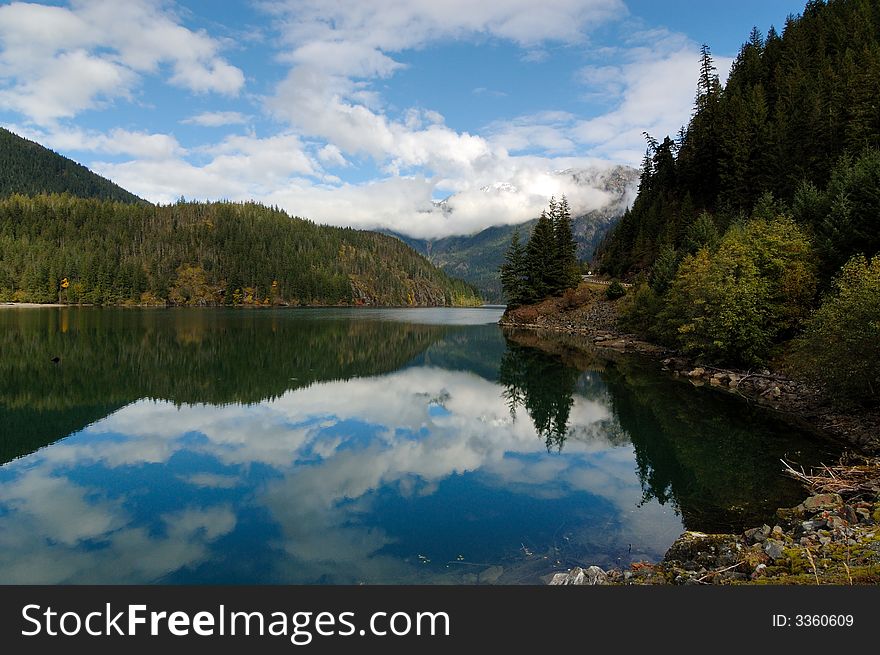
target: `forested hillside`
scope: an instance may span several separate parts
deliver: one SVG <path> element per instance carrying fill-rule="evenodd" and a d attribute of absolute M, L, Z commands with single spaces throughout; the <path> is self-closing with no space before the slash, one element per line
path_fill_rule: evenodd
<path fill-rule="evenodd" d="M 181 202 L 167 207 L 78 198 L 66 194 L 28 196 L 14 195 L 0 201 L 0 300 L 13 301 L 121 304 L 128 303 L 198 305 L 229 304 L 309 304 L 462 305 L 480 303 L 471 285 L 452 279 L 394 237 L 352 229 L 322 226 L 255 203 L 207 203 Z"/>
<path fill-rule="evenodd" d="M 85 167 L 38 144 L 18 136 L 0 126 L 0 198 L 16 193 L 31 195 L 41 193 L 69 193 L 76 196 L 112 200 L 128 203 L 141 203 L 145 201 Z"/>
<path fill-rule="evenodd" d="M 767 193 L 798 212 L 801 223 L 816 234 L 829 264 L 839 266 L 854 250 L 852 244 L 836 243 L 840 232 L 862 232 L 875 252 L 880 242 L 876 219 L 839 206 L 831 219 L 822 202 L 834 204 L 834 198 L 819 199 L 820 191 L 828 189 L 832 195 L 851 191 L 854 162 L 864 150 L 880 148 L 880 5 L 870 0 L 835 0 L 807 3 L 802 17 L 790 17 L 781 36 L 772 27 L 765 37 L 755 28 L 734 62 L 726 87 L 720 86 L 708 48 L 704 49 L 693 120 L 674 138 L 667 137 L 661 141 L 649 135 L 638 198 L 599 251 L 604 270 L 620 276 L 649 268 L 664 248 L 690 247 L 696 232 L 708 226 L 695 225 L 703 212 L 707 212 L 715 229 L 722 233 L 731 224 L 748 216 Z M 843 222 L 853 222 L 851 231 Z"/>
<path fill-rule="evenodd" d="M 880 399 L 880 169 L 880 4 L 869 0 L 809 1 L 802 15 L 788 19 L 781 35 L 771 28 L 766 37 L 755 28 L 736 59 L 725 87 L 720 85 L 708 46 L 703 48 L 694 116 L 676 138 L 657 139 L 649 135 L 637 199 L 602 245 L 599 254 L 602 270 L 637 282 L 624 320 L 630 329 L 709 361 L 761 366 L 775 359 L 825 383 L 847 401 Z"/>

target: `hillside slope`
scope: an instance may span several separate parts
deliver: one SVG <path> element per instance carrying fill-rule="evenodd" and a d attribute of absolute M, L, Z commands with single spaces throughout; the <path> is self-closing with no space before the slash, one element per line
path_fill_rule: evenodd
<path fill-rule="evenodd" d="M 195 305 L 238 304 L 349 305 L 479 305 L 479 298 L 470 285 L 451 278 L 393 236 L 351 229 L 322 226 L 255 203 L 207 203 L 181 202 L 167 207 L 77 198 L 67 195 L 14 196 L 0 200 L 0 301 L 117 304 L 133 303 Z"/>
<path fill-rule="evenodd" d="M 127 203 L 144 203 L 145 201 L 78 163 L 0 127 L 0 198 L 16 193 L 31 195 L 46 193 L 68 193 L 74 196 L 110 200 Z"/>

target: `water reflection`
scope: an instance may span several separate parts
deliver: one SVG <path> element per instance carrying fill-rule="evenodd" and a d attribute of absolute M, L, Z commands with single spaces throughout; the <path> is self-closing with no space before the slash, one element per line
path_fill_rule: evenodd
<path fill-rule="evenodd" d="M 363 321 L 357 312 L 128 312 L 103 310 L 70 314 L 61 328 L 58 315 L 1 317 L 4 343 L 19 346 L 21 358 L 1 354 L 0 418 L 56 416 L 52 426 L 28 431 L 28 421 L 2 422 L 4 453 L 18 454 L 67 437 L 0 467 L 0 583 L 106 582 L 407 583 L 537 582 L 550 571 L 583 562 L 603 564 L 659 556 L 683 528 L 708 508 L 725 507 L 754 491 L 739 475 L 721 472 L 716 449 L 687 443 L 685 431 L 723 429 L 735 418 L 703 416 L 646 372 L 553 342 L 539 344 L 526 335 L 503 337 L 490 314 L 450 314 L 448 324 L 403 322 L 400 315 L 374 315 Z M 762 499 L 780 491 L 760 467 L 746 475 L 764 483 Z M 722 432 L 725 443 L 746 437 L 735 429 Z M 46 360 L 53 351 L 62 354 L 60 367 Z"/>

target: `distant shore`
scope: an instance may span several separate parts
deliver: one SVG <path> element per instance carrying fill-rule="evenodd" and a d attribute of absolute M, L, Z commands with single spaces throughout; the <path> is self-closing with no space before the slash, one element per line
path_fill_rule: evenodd
<path fill-rule="evenodd" d="M 111 304 L 105 305 L 83 304 L 48 303 L 16 302 L 0 302 L 0 308 L 73 308 L 92 307 L 139 308 L 249 308 L 268 309 L 272 308 L 317 309 L 323 308 L 334 309 L 436 309 L 440 308 L 461 309 L 502 309 L 505 305 L 484 304 L 480 305 L 383 305 L 373 304 L 369 305 L 347 304 L 332 305 L 328 304 L 271 304 L 267 305 L 261 304 L 221 305 L 214 304 L 206 305 L 142 304 Z"/>
<path fill-rule="evenodd" d="M 0 308 L 50 308 L 67 307 L 72 305 L 56 303 L 29 303 L 7 302 L 0 302 Z"/>

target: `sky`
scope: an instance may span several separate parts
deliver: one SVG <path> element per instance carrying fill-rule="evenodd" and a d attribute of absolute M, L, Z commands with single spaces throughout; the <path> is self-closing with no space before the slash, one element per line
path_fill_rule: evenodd
<path fill-rule="evenodd" d="M 803 0 L 480 0 L 243 0 L 235 3 L 204 0 L 71 0 L 67 2 L 0 2 L 0 125 L 82 163 L 145 199 L 162 204 L 186 200 L 257 200 L 320 223 L 390 229 L 425 238 L 471 233 L 492 225 L 518 223 L 537 216 L 551 195 L 567 195 L 576 214 L 602 207 L 618 199 L 595 185 L 576 184 L 560 171 L 586 169 L 602 174 L 618 164 L 638 166 L 645 151 L 644 131 L 658 137 L 675 134 L 692 113 L 701 43 L 711 47 L 721 80 L 754 25 L 764 32 L 773 24 L 781 32 L 787 16 L 802 12 Z"/>

